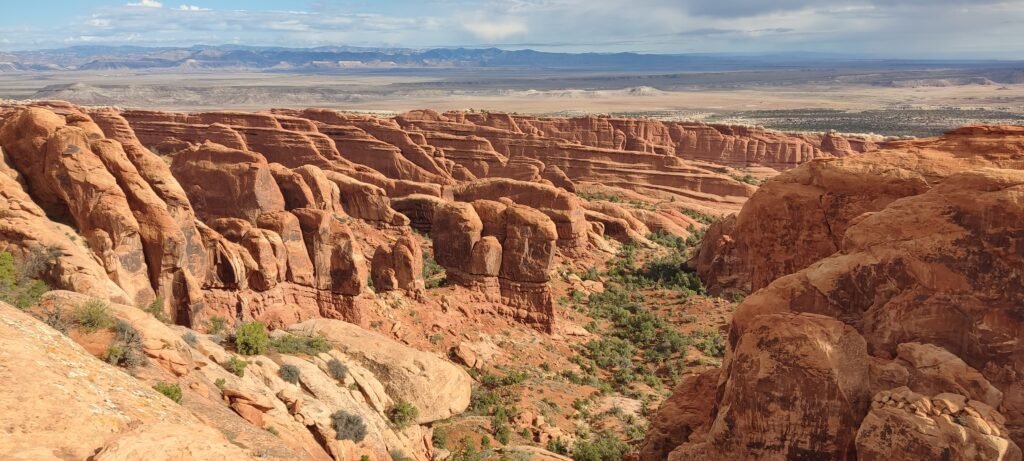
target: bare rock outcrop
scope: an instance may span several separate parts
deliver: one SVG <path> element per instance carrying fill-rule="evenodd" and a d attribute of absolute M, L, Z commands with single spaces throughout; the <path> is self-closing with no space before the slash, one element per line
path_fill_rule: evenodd
<path fill-rule="evenodd" d="M 322 319 L 317 319 L 289 326 L 287 330 L 300 334 L 320 334 L 327 338 L 334 348 L 352 358 L 380 378 L 388 395 L 395 401 L 405 401 L 414 404 L 418 410 L 418 422 L 423 424 L 447 418 L 464 411 L 469 405 L 471 389 L 471 380 L 468 374 L 456 365 L 427 353 L 407 347 L 385 337 L 345 322 Z"/>
<path fill-rule="evenodd" d="M 858 459 L 866 461 L 904 459 L 993 460 L 1014 461 L 1022 459 L 1021 449 L 1008 438 L 1008 433 L 1003 424 L 1005 420 L 993 407 L 954 393 L 943 393 L 930 397 L 912 391 L 904 386 L 890 391 L 881 391 L 873 397 L 872 408 L 859 427 L 856 441 Z"/>
<path fill-rule="evenodd" d="M 377 248 L 371 263 L 371 278 L 373 282 L 374 289 L 380 291 L 403 290 L 414 293 L 420 292 L 424 289 L 423 270 L 423 252 L 419 245 L 409 236 L 405 235 L 401 237 L 390 246 L 383 245 Z"/>
<path fill-rule="evenodd" d="M 204 424 L 190 412 L 131 376 L 95 358 L 69 338 L 13 307 L 0 302 L 0 355 L 7 371 L 0 373 L 0 380 L 6 388 L 19 390 L 0 394 L 0 420 L 5 427 L 17 428 L 7 432 L 0 442 L 0 457 L 7 459 L 85 459 L 122 460 L 143 458 L 160 460 L 183 459 L 207 460 L 256 458 L 228 441 L 222 433 Z"/>
<path fill-rule="evenodd" d="M 716 403 L 716 420 L 703 442 L 690 442 L 677 450 L 680 455 L 728 456 L 744 445 L 768 458 L 784 458 L 795 453 L 849 459 L 862 448 L 873 450 L 878 458 L 904 453 L 886 437 L 888 429 L 906 431 L 919 426 L 924 432 L 906 443 L 929 442 L 920 452 L 959 450 L 957 456 L 992 456 L 1013 459 L 1024 434 L 1024 403 L 1020 377 L 1022 350 L 1019 340 L 1024 324 L 1015 313 L 1024 302 L 1021 252 L 1008 249 L 1019 245 L 1024 208 L 1018 200 L 1024 177 L 1020 170 L 982 168 L 949 175 L 925 193 L 896 200 L 881 210 L 851 219 L 835 253 L 796 273 L 781 277 L 745 299 L 734 314 L 726 357 Z M 959 394 L 1002 415 L 989 418 L 999 422 L 996 439 L 980 439 L 953 426 L 888 413 L 876 407 L 869 417 L 861 398 L 867 392 L 883 391 L 889 383 L 923 395 Z M 803 341 L 772 339 L 796 325 L 795 313 L 799 319 L 810 314 L 849 333 L 853 346 L 829 346 L 834 371 L 823 374 L 802 374 L 774 397 L 764 398 L 771 386 L 762 381 L 775 375 L 769 372 L 751 375 L 766 366 L 779 346 L 795 347 Z M 843 430 L 834 431 L 836 420 L 807 414 L 783 424 L 775 405 L 788 407 L 830 386 L 819 381 L 825 375 L 840 380 L 843 391 L 812 398 L 823 408 L 834 405 L 829 414 L 841 416 Z M 787 359 L 787 365 L 800 364 L 800 369 L 815 369 L 806 360 L 814 354 Z M 817 433 L 816 444 L 801 446 L 802 433 Z M 853 444 L 850 432 L 863 424 L 862 443 Z M 768 424 L 739 431 L 747 419 Z M 866 360 L 872 383 L 864 383 L 860 378 Z M 735 399 L 756 394 L 758 402 L 741 402 Z M 746 444 L 752 433 L 766 438 Z M 834 361 L 855 351 L 847 363 Z M 803 328 L 800 333 L 810 335 L 818 329 Z M 830 342 L 819 339 L 812 343 L 821 346 Z"/>

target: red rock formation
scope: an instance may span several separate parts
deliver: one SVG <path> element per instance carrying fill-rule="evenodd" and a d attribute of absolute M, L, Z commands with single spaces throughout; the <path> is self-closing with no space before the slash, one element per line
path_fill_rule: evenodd
<path fill-rule="evenodd" d="M 710 229 L 696 260 L 697 272 L 713 293 L 733 289 L 746 292 L 755 291 L 781 276 L 792 273 L 838 250 L 844 233 L 853 220 L 865 212 L 880 210 L 897 199 L 922 193 L 948 176 L 966 168 L 989 166 L 1024 169 L 1024 137 L 1019 130 L 990 128 L 985 130 L 963 129 L 938 138 L 887 144 L 878 152 L 859 157 L 817 160 L 767 181 L 746 204 L 736 219 L 716 224 Z"/>
<path fill-rule="evenodd" d="M 203 145 L 182 151 L 175 155 L 171 168 L 174 175 L 183 186 L 200 219 L 208 221 L 218 217 L 233 217 L 255 222 L 260 215 L 285 210 L 285 201 L 274 179 L 266 159 L 257 153 L 232 149 L 208 142 Z"/>
<path fill-rule="evenodd" d="M 868 459 L 898 457 L 913 445 L 921 454 L 944 450 L 972 460 L 971 450 L 990 453 L 998 459 L 1017 459 L 1024 434 L 1024 390 L 1020 378 L 1024 348 L 1016 340 L 1024 330 L 1018 311 L 1024 300 L 1020 244 L 1024 209 L 1018 197 L 1024 184 L 1024 174 L 1019 170 L 981 168 L 950 175 L 926 192 L 894 201 L 880 210 L 849 219 L 836 253 L 796 273 L 779 278 L 746 299 L 735 312 L 711 430 L 679 447 L 669 459 L 728 459 L 745 452 L 772 459 L 800 456 L 848 460 L 863 449 Z M 876 394 L 883 391 L 899 392 L 899 386 L 927 397 L 945 393 L 960 395 L 986 410 L 967 413 L 982 419 L 972 433 L 883 409 L 886 399 Z M 927 417 L 937 417 L 932 401 L 918 404 L 918 397 L 903 395 L 900 408 L 912 407 Z M 864 397 L 877 395 L 870 415 Z M 891 440 L 885 430 L 905 434 Z"/>
<path fill-rule="evenodd" d="M 414 293 L 424 291 L 423 268 L 423 255 L 422 250 L 410 236 L 402 236 L 390 247 L 380 246 L 374 254 L 371 265 L 371 274 L 374 289 L 379 291 L 404 290 Z"/>

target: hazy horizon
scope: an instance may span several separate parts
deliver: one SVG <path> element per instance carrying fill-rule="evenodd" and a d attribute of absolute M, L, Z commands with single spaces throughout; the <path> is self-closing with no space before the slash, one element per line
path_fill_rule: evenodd
<path fill-rule="evenodd" d="M 530 49 L 551 52 L 768 55 L 801 53 L 869 59 L 979 59 L 1018 60 L 1024 57 L 1024 0 L 943 0 L 931 2 L 920 0 L 789 0 L 774 2 L 743 0 L 528 0 L 496 1 L 444 0 L 342 1 L 192 0 L 186 3 L 154 0 L 56 0 L 42 3 L 7 5 L 0 21 L 0 50 L 11 52 L 61 48 L 83 45 L 167 47 L 234 45 L 299 48 L 330 46 L 425 49 L 436 48 L 499 48 L 509 50 Z"/>

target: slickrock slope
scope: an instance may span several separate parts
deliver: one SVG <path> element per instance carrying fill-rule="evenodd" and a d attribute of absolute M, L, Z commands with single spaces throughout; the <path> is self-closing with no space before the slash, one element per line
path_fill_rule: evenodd
<path fill-rule="evenodd" d="M 666 442 L 680 442 L 667 459 L 734 459 L 748 455 L 764 459 L 1020 459 L 1024 433 L 1024 344 L 1022 253 L 1024 241 L 1024 140 L 1018 127 L 962 128 L 941 138 L 895 143 L 864 157 L 811 162 L 768 182 L 738 214 L 711 227 L 696 262 L 703 276 L 720 288 L 754 289 L 733 314 L 726 355 L 710 413 L 664 409 L 657 432 L 650 434 L 644 450 L 652 460 L 667 453 Z M 692 386 L 678 391 L 697 393 Z"/>
<path fill-rule="evenodd" d="M 5 390 L 0 395 L 0 423 L 5 429 L 0 445 L 0 458 L 34 460 L 80 459 L 112 460 L 146 459 L 161 460 L 187 459 L 204 460 L 229 459 L 258 459 L 230 442 L 219 432 L 204 424 L 190 412 L 161 395 L 142 382 L 98 360 L 69 338 L 16 308 L 0 302 L 0 382 Z"/>

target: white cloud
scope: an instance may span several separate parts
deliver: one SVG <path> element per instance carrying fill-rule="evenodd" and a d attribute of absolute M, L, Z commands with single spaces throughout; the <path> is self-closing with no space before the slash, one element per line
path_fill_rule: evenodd
<path fill-rule="evenodd" d="M 137 7 L 156 8 L 161 8 L 164 6 L 161 2 L 154 0 L 141 0 L 140 2 L 134 3 L 128 3 L 127 6 Z"/>
<path fill-rule="evenodd" d="M 464 29 L 468 31 L 478 38 L 487 41 L 501 40 L 507 38 L 519 35 L 525 35 L 528 31 L 528 27 L 521 19 L 514 19 L 500 20 L 478 19 L 465 21 L 462 25 Z"/>
<path fill-rule="evenodd" d="M 191 5 L 181 4 L 178 9 L 181 11 L 209 11 L 209 9 L 207 8 L 203 8 L 195 5 Z"/>

